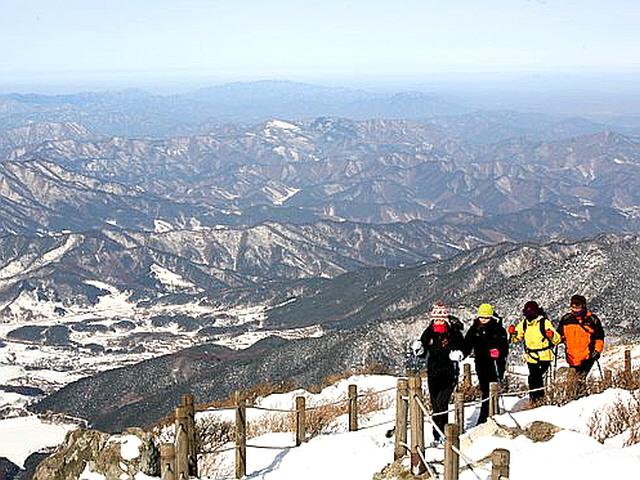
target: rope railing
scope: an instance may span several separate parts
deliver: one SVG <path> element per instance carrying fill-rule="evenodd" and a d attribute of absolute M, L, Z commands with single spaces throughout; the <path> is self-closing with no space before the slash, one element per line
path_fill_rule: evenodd
<path fill-rule="evenodd" d="M 259 445 L 247 444 L 246 447 L 249 448 L 261 449 L 274 450 L 285 450 L 289 449 L 297 447 L 295 446 L 297 445 L 285 446 L 267 446 Z"/>
<path fill-rule="evenodd" d="M 296 413 L 296 409 L 286 409 L 269 407 L 265 407 L 257 405 L 246 405 L 247 409 L 257 410 L 276 413 Z M 344 398 L 332 402 L 322 403 L 305 407 L 307 410 L 311 410 L 324 408 L 333 406 L 337 406 L 349 402 L 350 398 Z M 358 399 L 372 397 L 393 391 L 395 391 L 396 387 L 391 387 L 385 389 L 374 391 L 368 391 L 364 393 L 359 393 L 357 396 Z M 231 406 L 229 407 L 211 407 L 197 411 L 197 413 L 211 413 L 227 411 L 233 411 L 236 407 Z"/>
<path fill-rule="evenodd" d="M 416 452 L 420 458 L 420 459 L 427 470 L 431 478 L 437 478 L 436 474 L 435 472 L 427 461 L 425 457 L 424 452 L 422 452 L 420 448 L 416 448 Z"/>
<path fill-rule="evenodd" d="M 379 395 L 385 393 L 393 391 L 395 391 L 397 387 L 396 386 L 385 389 L 371 392 L 367 391 L 366 393 L 359 394 L 358 393 L 357 398 L 365 398 Z"/>
<path fill-rule="evenodd" d="M 448 445 L 457 455 L 465 461 L 467 467 L 478 480 L 483 480 L 475 471 L 473 467 L 476 462 L 472 460 L 461 452 L 456 446 L 451 444 L 452 445 Z M 431 420 L 427 420 L 444 440 L 446 438 L 446 434 L 440 429 L 436 423 Z M 421 403 L 421 399 L 417 399 L 419 404 Z"/>
<path fill-rule="evenodd" d="M 286 414 L 296 413 L 296 409 L 285 409 L 266 407 L 251 405 L 247 405 L 246 408 L 249 409 L 268 412 L 277 413 L 288 413 Z"/>
<path fill-rule="evenodd" d="M 429 424 L 440 437 L 445 438 L 445 480 L 456 480 L 460 471 L 469 470 L 477 480 L 482 480 L 490 459 L 494 469 L 498 466 L 508 471 L 508 451 L 494 451 L 491 455 L 475 461 L 461 451 L 458 438 L 464 428 L 465 420 L 464 407 L 477 407 L 489 402 L 489 416 L 507 414 L 520 427 L 514 416 L 513 403 L 508 409 L 504 399 L 511 397 L 519 397 L 556 388 L 557 383 L 535 388 L 522 388 L 512 391 L 500 391 L 500 387 L 509 388 L 493 381 L 488 397 L 464 402 L 465 391 L 457 389 L 454 406 L 433 413 L 422 386 L 422 378 L 416 374 L 398 380 L 398 386 L 358 393 L 356 385 L 349 385 L 348 395 L 335 401 L 323 402 L 307 406 L 305 401 L 314 397 L 296 396 L 295 408 L 270 407 L 259 405 L 248 405 L 241 395 L 236 394 L 236 405 L 227 407 L 212 407 L 197 411 L 199 413 L 236 411 L 236 446 L 195 452 L 198 454 L 210 454 L 214 455 L 236 451 L 236 479 L 246 475 L 246 449 L 287 450 L 294 448 L 307 440 L 307 426 L 313 424 L 307 422 L 306 413 L 336 406 L 345 407 L 325 413 L 333 419 L 348 412 L 349 431 L 376 428 L 395 422 L 395 427 L 387 432 L 387 438 L 395 437 L 394 459 L 398 460 L 409 453 L 412 453 L 412 463 L 435 478 L 442 462 L 430 461 L 424 447 L 424 424 Z M 294 415 L 295 445 L 259 445 L 247 443 L 246 413 L 248 409 L 264 412 Z M 396 392 L 396 418 L 384 421 L 370 422 L 367 426 L 358 427 L 358 401 L 392 392 Z M 455 413 L 455 423 L 448 424 L 444 432 L 435 422 L 434 417 Z M 190 430 L 196 428 L 182 415 L 181 420 L 181 441 L 188 443 L 184 438 L 191 438 Z M 191 448 L 176 444 L 176 455 L 191 455 Z M 630 374 L 632 363 L 625 357 L 625 374 Z M 472 386 L 467 380 L 471 378 L 470 369 L 465 369 L 465 380 L 462 384 Z M 511 370 L 508 375 L 525 375 Z M 320 432 L 322 427 L 313 426 L 315 432 Z M 411 431 L 411 443 L 407 438 L 407 431 Z M 406 420 L 410 412 L 411 426 Z M 371 405 L 363 403 L 367 409 L 371 410 Z M 321 412 L 322 423 L 327 421 Z M 377 402 L 373 410 L 381 408 Z"/>

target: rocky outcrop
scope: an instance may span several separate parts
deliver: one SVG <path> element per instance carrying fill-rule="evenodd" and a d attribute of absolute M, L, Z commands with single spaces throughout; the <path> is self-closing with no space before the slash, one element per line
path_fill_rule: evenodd
<path fill-rule="evenodd" d="M 0 480 L 13 480 L 17 476 L 20 471 L 19 467 L 4 457 L 0 457 Z"/>
<path fill-rule="evenodd" d="M 39 465 L 32 480 L 75 480 L 84 472 L 92 472 L 104 476 L 105 480 L 120 480 L 133 479 L 138 472 L 153 476 L 159 474 L 159 453 L 153 442 L 152 435 L 140 429 L 133 428 L 120 435 L 110 435 L 99 431 L 78 429 L 70 432 L 56 451 Z"/>

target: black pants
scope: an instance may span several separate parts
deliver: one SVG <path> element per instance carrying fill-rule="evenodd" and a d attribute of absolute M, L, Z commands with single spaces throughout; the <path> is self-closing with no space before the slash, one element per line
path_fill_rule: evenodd
<path fill-rule="evenodd" d="M 486 422 L 488 417 L 489 411 L 489 403 L 488 399 L 490 395 L 490 385 L 491 381 L 486 381 L 480 380 L 479 384 L 481 391 L 481 398 L 482 402 L 481 405 L 480 414 L 477 423 L 478 425 Z"/>
<path fill-rule="evenodd" d="M 530 390 L 539 389 L 544 387 L 544 376 L 551 364 L 551 361 L 538 361 L 538 363 L 528 363 L 529 372 L 528 385 Z M 532 402 L 542 399 L 545 394 L 544 390 L 538 390 L 540 391 L 530 392 L 529 397 Z"/>
<path fill-rule="evenodd" d="M 580 398 L 588 394 L 587 383 L 587 378 L 589 373 L 595 362 L 596 361 L 588 359 L 584 361 L 578 366 L 572 367 L 575 372 L 575 379 L 576 383 L 575 388 L 575 398 Z"/>
<path fill-rule="evenodd" d="M 480 413 L 477 424 L 486 423 L 489 413 L 490 383 L 501 381 L 504 375 L 504 362 L 499 366 L 493 361 L 489 362 L 483 363 L 476 362 L 476 373 L 478 377 L 479 384 L 481 391 L 481 404 Z"/>
<path fill-rule="evenodd" d="M 448 422 L 448 409 L 451 396 L 455 387 L 456 379 L 452 376 L 435 376 L 437 377 L 428 376 L 427 380 L 433 414 L 433 420 L 440 430 L 444 432 L 445 426 Z M 439 433 L 434 427 L 433 432 L 434 439 L 437 440 L 441 437 Z M 445 412 L 436 415 L 434 415 L 439 412 Z"/>

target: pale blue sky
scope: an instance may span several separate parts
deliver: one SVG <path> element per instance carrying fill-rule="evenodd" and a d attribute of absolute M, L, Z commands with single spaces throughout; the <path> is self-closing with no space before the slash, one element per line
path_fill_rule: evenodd
<path fill-rule="evenodd" d="M 58 81 L 106 78 L 195 77 L 199 76 L 224 79 L 279 78 L 303 79 L 412 77 L 447 72 L 598 71 L 640 71 L 640 0 L 371 0 L 363 1 L 221 0 L 0 0 L 0 76 L 5 82 Z"/>

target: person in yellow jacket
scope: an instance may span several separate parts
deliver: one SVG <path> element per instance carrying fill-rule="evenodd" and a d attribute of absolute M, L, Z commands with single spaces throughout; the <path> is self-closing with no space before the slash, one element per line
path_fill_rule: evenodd
<path fill-rule="evenodd" d="M 524 305 L 523 312 L 524 318 L 516 325 L 510 325 L 508 330 L 512 342 L 519 342 L 524 340 L 525 359 L 529 369 L 528 385 L 530 390 L 537 390 L 529 394 L 531 403 L 538 401 L 544 397 L 544 377 L 554 358 L 553 348 L 561 342 L 561 337 L 555 329 L 541 307 L 534 301 L 529 301 Z"/>

